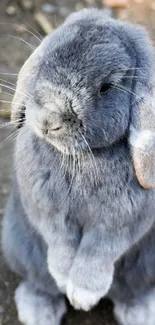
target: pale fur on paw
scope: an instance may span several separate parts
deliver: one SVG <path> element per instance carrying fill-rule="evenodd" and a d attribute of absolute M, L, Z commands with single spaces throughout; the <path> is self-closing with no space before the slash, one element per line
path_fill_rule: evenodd
<path fill-rule="evenodd" d="M 81 288 L 75 286 L 71 280 L 69 280 L 67 286 L 67 296 L 71 304 L 75 309 L 80 310 L 88 311 L 99 302 L 99 301 L 104 295 L 103 291 L 97 291 L 95 292 L 91 291 Z"/>
<path fill-rule="evenodd" d="M 52 300 L 52 296 L 50 300 L 49 296 L 46 297 L 46 294 L 41 295 L 36 292 L 32 287 L 31 289 L 31 285 L 26 282 L 22 282 L 16 290 L 15 295 L 15 300 L 18 313 L 18 317 L 20 322 L 25 325 L 59 325 L 61 324 L 61 320 L 66 311 L 66 307 L 65 302 L 63 298 L 57 299 L 57 301 Z"/>

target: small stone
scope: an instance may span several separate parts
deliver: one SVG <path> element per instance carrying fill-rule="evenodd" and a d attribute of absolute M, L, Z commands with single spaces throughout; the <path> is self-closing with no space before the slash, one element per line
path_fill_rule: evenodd
<path fill-rule="evenodd" d="M 4 313 L 4 309 L 3 306 L 0 305 L 0 313 Z"/>
<path fill-rule="evenodd" d="M 77 3 L 75 6 L 75 10 L 78 11 L 84 8 L 82 3 Z"/>
<path fill-rule="evenodd" d="M 33 8 L 33 4 L 32 0 L 22 0 L 21 3 L 22 8 L 26 10 L 31 10 Z"/>
<path fill-rule="evenodd" d="M 46 3 L 42 5 L 42 9 L 45 13 L 52 14 L 56 13 L 56 6 L 52 5 L 48 3 Z"/>
<path fill-rule="evenodd" d="M 7 281 L 4 282 L 4 283 L 7 288 L 9 286 L 9 282 Z"/>
<path fill-rule="evenodd" d="M 0 189 L 0 195 L 8 195 L 9 194 L 9 190 L 6 188 L 4 187 Z"/>
<path fill-rule="evenodd" d="M 15 15 L 17 11 L 17 8 L 15 6 L 11 5 L 9 6 L 7 6 L 6 9 L 6 13 L 9 15 Z"/>
<path fill-rule="evenodd" d="M 5 318 L 5 321 L 10 324 L 10 316 L 8 314 Z"/>
<path fill-rule="evenodd" d="M 59 12 L 62 17 L 67 17 L 70 13 L 70 11 L 68 7 L 60 7 Z"/>

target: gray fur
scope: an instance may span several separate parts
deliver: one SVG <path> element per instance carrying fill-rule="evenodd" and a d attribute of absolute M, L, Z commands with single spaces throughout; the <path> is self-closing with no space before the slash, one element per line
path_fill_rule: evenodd
<path fill-rule="evenodd" d="M 45 294 L 60 300 L 60 292 L 66 293 L 74 308 L 88 310 L 107 294 L 116 304 L 116 316 L 120 312 L 120 320 L 123 325 L 135 325 L 132 318 L 127 324 L 124 314 L 124 304 L 129 306 L 146 293 L 146 298 L 142 300 L 142 307 L 146 299 L 149 305 L 148 291 L 153 285 L 155 278 L 154 248 L 155 196 L 154 190 L 144 190 L 137 181 L 132 160 L 132 151 L 128 140 L 130 124 L 139 129 L 139 105 L 145 97 L 151 96 L 152 90 L 153 50 L 144 30 L 140 27 L 106 18 L 97 10 L 85 10 L 70 16 L 65 23 L 52 34 L 47 37 L 25 64 L 20 73 L 13 105 L 12 119 L 18 119 L 25 106 L 25 121 L 17 137 L 15 152 L 15 169 L 12 194 L 6 212 L 3 229 L 3 250 L 12 269 L 26 278 L 28 283 L 19 289 L 16 295 L 30 294 L 36 304 L 37 296 L 33 289 L 34 285 Z M 101 97 L 99 91 L 102 83 L 113 83 L 112 88 Z M 137 325 L 155 325 L 155 315 L 152 322 L 152 315 Z M 58 325 L 64 311 L 64 304 L 63 311 L 57 320 Z M 27 291 L 32 283 L 32 292 Z M 44 300 L 43 309 L 47 299 L 47 295 Z M 128 90 L 119 90 L 119 86 Z M 45 318 L 44 324 L 49 325 Z M 36 325 L 36 320 L 30 325 Z M 53 280 L 57 283 L 57 288 Z"/>

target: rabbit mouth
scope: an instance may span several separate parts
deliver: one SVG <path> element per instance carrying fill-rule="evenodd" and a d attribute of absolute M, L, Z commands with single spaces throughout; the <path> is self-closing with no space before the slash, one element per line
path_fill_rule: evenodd
<path fill-rule="evenodd" d="M 44 128 L 38 133 L 41 133 L 43 138 L 48 142 L 49 142 L 56 148 L 63 153 L 68 155 L 69 154 L 73 154 L 76 152 L 78 153 L 86 149 L 86 144 L 87 142 L 85 138 L 84 132 L 82 129 L 78 128 L 72 128 L 68 126 L 64 125 L 58 125 L 53 128 L 49 127 L 48 129 Z"/>
<path fill-rule="evenodd" d="M 84 142 L 82 140 L 80 141 L 75 136 L 71 138 L 69 137 L 65 137 L 62 139 L 50 137 L 47 137 L 46 140 L 59 151 L 64 154 L 68 155 L 72 155 L 79 154 L 81 152 L 86 150 L 86 146 Z"/>

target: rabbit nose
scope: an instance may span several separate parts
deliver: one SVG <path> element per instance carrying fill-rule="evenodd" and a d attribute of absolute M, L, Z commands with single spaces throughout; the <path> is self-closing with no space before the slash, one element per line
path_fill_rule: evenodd
<path fill-rule="evenodd" d="M 53 132 L 54 131 L 60 131 L 58 130 L 62 129 L 62 125 L 58 125 L 60 126 L 54 126 L 51 128 L 49 129 Z"/>
<path fill-rule="evenodd" d="M 45 133 L 48 134 L 50 132 L 55 132 L 61 130 L 63 126 L 63 122 L 60 116 L 56 113 L 51 113 L 53 114 L 50 114 L 44 122 L 45 129 Z"/>

